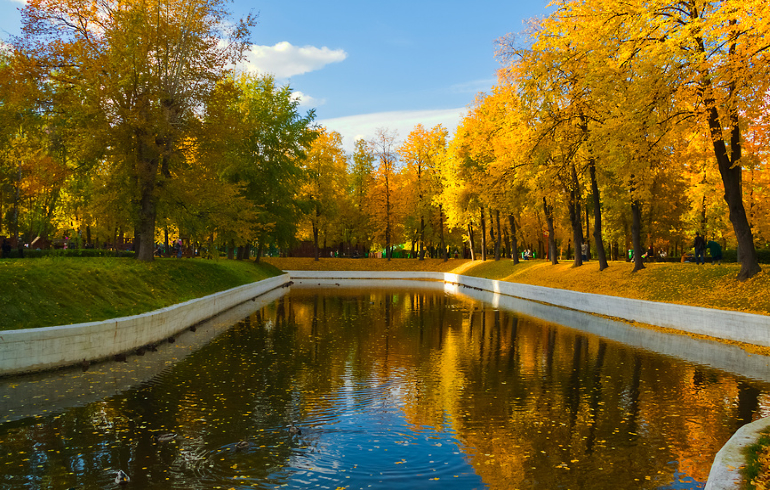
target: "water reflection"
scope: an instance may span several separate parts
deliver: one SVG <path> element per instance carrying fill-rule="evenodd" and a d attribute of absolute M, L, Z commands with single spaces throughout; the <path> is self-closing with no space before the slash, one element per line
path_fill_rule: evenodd
<path fill-rule="evenodd" d="M 715 454 L 736 428 L 768 410 L 769 383 L 664 355 L 508 311 L 466 296 L 457 297 L 427 289 L 294 289 L 291 293 L 256 311 L 205 346 L 167 365 L 154 376 L 91 402 L 42 413 L 40 397 L 56 395 L 52 382 L 31 401 L 34 416 L 6 420 L 0 427 L 0 488 L 112 488 L 116 470 L 125 469 L 136 488 L 336 488 L 515 488 L 530 489 L 702 488 Z M 144 359 L 130 358 L 128 363 L 102 365 L 104 372 L 130 374 Z M 152 436 L 176 432 L 175 441 L 158 443 Z M 82 383 L 61 381 L 61 389 L 83 390 Z M 48 374 L 75 380 L 90 373 Z M 295 422 L 302 434 L 288 430 Z M 145 358 L 170 354 L 146 353 Z M 46 383 L 36 377 L 29 384 Z"/>

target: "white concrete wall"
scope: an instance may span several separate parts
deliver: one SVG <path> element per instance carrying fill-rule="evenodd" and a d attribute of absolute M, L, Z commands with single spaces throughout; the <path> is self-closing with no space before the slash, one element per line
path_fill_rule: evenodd
<path fill-rule="evenodd" d="M 439 281 L 464 287 L 475 288 L 500 294 L 544 303 L 585 312 L 604 315 L 713 337 L 770 347 L 770 316 L 638 300 L 612 296 L 592 294 L 471 277 L 447 273 L 423 272 L 375 272 L 359 271 L 337 272 L 302 271 L 287 271 L 293 280 L 377 279 L 383 282 L 398 280 L 422 280 Z"/>
<path fill-rule="evenodd" d="M 737 490 L 748 487 L 743 485 L 743 476 L 740 469 L 746 462 L 745 452 L 748 447 L 756 443 L 761 436 L 770 426 L 770 417 L 766 417 L 745 425 L 740 428 L 717 454 L 709 474 L 705 490 Z"/>
<path fill-rule="evenodd" d="M 0 375 L 4 375 L 35 371 L 79 363 L 84 360 L 95 360 L 111 357 L 117 354 L 131 351 L 145 345 L 162 341 L 193 325 L 197 324 L 217 314 L 271 290 L 287 284 L 290 280 L 288 275 L 282 275 L 139 315 L 96 322 L 42 328 L 0 331 Z"/>
<path fill-rule="evenodd" d="M 98 401 L 136 386 L 162 373 L 206 345 L 210 341 L 253 313 L 280 298 L 288 291 L 284 288 L 277 288 L 242 303 L 198 324 L 195 332 L 185 330 L 175 335 L 175 343 L 160 343 L 155 351 L 148 351 L 142 355 L 128 355 L 125 363 L 109 360 L 92 365 L 84 373 L 78 366 L 53 372 L 40 372 L 19 376 L 0 377 L 0 424 L 42 414 L 50 415 L 75 407 Z"/>

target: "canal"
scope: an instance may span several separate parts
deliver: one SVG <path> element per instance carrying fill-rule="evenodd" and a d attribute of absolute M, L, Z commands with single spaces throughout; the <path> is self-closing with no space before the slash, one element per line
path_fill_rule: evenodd
<path fill-rule="evenodd" d="M 447 294 L 437 285 L 420 289 L 396 282 L 347 288 L 334 284 L 301 286 L 240 307 L 227 316 L 124 362 L 113 362 L 0 380 L 0 489 L 117 489 L 116 474 L 121 469 L 131 478 L 126 488 L 157 489 L 338 488 L 577 489 L 703 489 L 714 455 L 738 427 L 769 413 L 768 359 L 747 354 L 734 347 L 646 330 L 588 315 L 510 299 L 502 301 L 486 293 Z"/>

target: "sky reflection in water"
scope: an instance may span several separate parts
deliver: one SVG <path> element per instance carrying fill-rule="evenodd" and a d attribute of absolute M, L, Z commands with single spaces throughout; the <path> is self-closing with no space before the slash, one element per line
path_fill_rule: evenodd
<path fill-rule="evenodd" d="M 184 338 L 208 340 L 200 330 L 143 357 L 130 357 L 128 363 L 105 363 L 82 373 L 75 370 L 4 380 L 0 390 L 2 407 L 16 404 L 0 427 L 0 489 L 112 488 L 118 468 L 130 474 L 132 488 L 326 488 L 673 489 L 702 488 L 716 452 L 739 426 L 768 411 L 768 384 L 633 348 L 592 335 L 501 310 L 466 297 L 460 298 L 429 290 L 292 289 L 291 293 L 254 313 L 198 350 L 184 350 Z M 86 385 L 97 392 L 98 399 L 77 403 L 66 401 L 43 412 L 46 399 L 63 399 L 63 391 L 84 390 Z M 23 417 L 18 399 L 29 399 L 34 410 Z M 167 433 L 178 434 L 175 441 L 159 443 L 152 436 Z M 303 431 L 299 435 L 289 432 L 292 421 Z"/>

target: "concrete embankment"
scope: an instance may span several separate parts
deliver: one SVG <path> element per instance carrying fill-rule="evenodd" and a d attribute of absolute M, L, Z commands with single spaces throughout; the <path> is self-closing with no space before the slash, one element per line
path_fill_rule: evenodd
<path fill-rule="evenodd" d="M 751 314 L 739 312 L 630 299 L 621 297 L 594 294 L 458 275 L 451 273 L 428 272 L 314 271 L 287 271 L 293 280 L 334 279 L 416 280 L 437 281 L 466 288 L 477 289 L 589 313 L 603 315 L 678 330 L 684 332 L 763 346 L 770 346 L 770 316 Z"/>
<path fill-rule="evenodd" d="M 286 284 L 291 280 L 285 274 L 139 315 L 95 322 L 31 329 L 0 331 L 0 375 L 10 375 L 38 371 L 108 358 L 166 340 L 184 330 L 235 306 Z"/>

